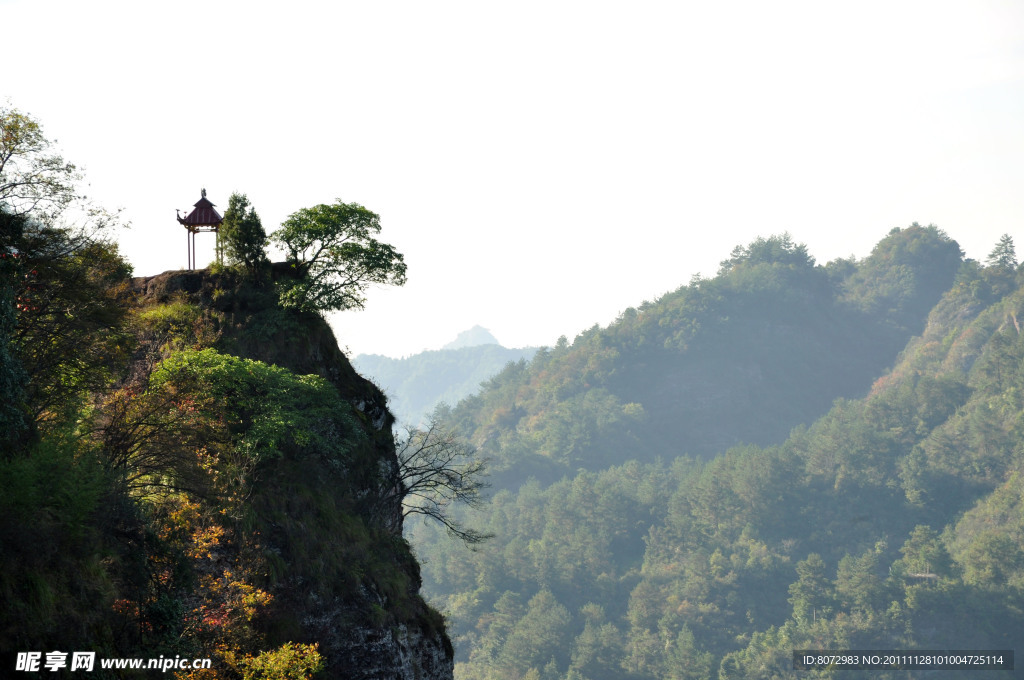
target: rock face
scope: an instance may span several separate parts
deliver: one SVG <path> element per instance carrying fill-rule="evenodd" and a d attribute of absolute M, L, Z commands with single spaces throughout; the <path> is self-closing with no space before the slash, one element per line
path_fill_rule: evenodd
<path fill-rule="evenodd" d="M 346 635 L 347 643 L 337 656 L 337 669 L 342 672 L 334 677 L 357 680 L 385 678 L 418 679 L 452 678 L 453 664 L 450 648 L 440 644 L 437 636 L 424 635 L 421 631 L 404 626 L 399 626 L 394 630 L 383 630 L 379 628 L 358 628 L 349 630 Z"/>
<path fill-rule="evenodd" d="M 272 462 L 252 498 L 261 539 L 275 563 L 265 588 L 274 596 L 261 625 L 270 644 L 288 641 L 317 642 L 328 666 L 318 677 L 352 680 L 447 680 L 453 677 L 453 650 L 441 616 L 421 599 L 419 566 L 402 536 L 401 500 L 396 496 L 367 516 L 355 520 L 350 509 L 364 497 L 373 498 L 374 489 L 348 487 L 341 493 L 338 479 L 361 479 L 313 459 L 295 458 Z M 259 283 L 242 281 L 234 272 L 176 271 L 132 281 L 137 303 L 142 309 L 174 305 L 192 310 L 190 329 L 181 332 L 186 342 L 211 345 L 221 352 L 286 368 L 299 375 L 316 374 L 328 380 L 352 409 L 361 443 L 354 457 L 363 468 L 385 468 L 397 465 L 392 429 L 394 419 L 380 390 L 357 373 L 339 348 L 330 327 L 320 316 L 279 309 L 270 278 Z M 167 339 L 145 336 L 134 362 L 139 372 L 154 363 Z"/>

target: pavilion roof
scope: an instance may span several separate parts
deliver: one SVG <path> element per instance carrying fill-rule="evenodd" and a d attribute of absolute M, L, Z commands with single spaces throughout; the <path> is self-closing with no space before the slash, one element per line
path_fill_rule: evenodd
<path fill-rule="evenodd" d="M 216 226 L 223 222 L 223 218 L 215 208 L 215 205 L 206 198 L 205 190 L 203 190 L 201 199 L 194 204 L 194 209 L 187 216 L 183 218 L 179 215 L 177 219 L 181 224 L 187 227 L 210 226 Z"/>

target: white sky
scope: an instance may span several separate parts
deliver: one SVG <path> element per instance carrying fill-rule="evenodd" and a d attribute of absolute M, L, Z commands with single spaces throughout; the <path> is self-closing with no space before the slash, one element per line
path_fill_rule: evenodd
<path fill-rule="evenodd" d="M 821 261 L 852 254 L 862 257 L 894 226 L 935 223 L 959 241 L 970 257 L 984 259 L 1001 233 L 1012 233 L 1024 253 L 1024 14 L 1020 1 L 601 2 L 162 2 L 0 0 L 0 97 L 37 118 L 68 159 L 85 166 L 93 197 L 109 207 L 122 207 L 134 226 L 119 239 L 138 276 L 185 266 L 185 231 L 174 221 L 174 209 L 190 209 L 203 186 L 222 210 L 231 191 L 247 192 L 269 232 L 294 210 L 337 199 L 359 203 L 382 215 L 383 238 L 405 254 L 410 276 L 406 287 L 373 290 L 366 311 L 337 314 L 332 320 L 340 342 L 352 351 L 402 356 L 440 346 L 476 323 L 490 329 L 505 346 L 548 345 L 688 282 L 693 273 L 711 275 L 736 244 L 787 230 Z M 201 237 L 200 265 L 212 256 L 212 236 Z"/>

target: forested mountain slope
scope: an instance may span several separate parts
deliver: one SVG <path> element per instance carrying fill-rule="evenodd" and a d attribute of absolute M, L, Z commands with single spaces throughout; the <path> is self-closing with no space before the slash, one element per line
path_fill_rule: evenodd
<path fill-rule="evenodd" d="M 570 345 L 563 337 L 553 349 L 539 351 L 532 361 L 511 365 L 484 385 L 481 392 L 458 405 L 453 415 L 460 429 L 492 460 L 496 483 L 516 485 L 531 475 L 550 482 L 580 467 L 595 470 L 632 458 L 648 461 L 686 453 L 704 458 L 741 442 L 765 445 L 782 441 L 793 427 L 821 416 L 835 398 L 861 396 L 913 334 L 921 331 L 928 312 L 952 283 L 963 257 L 957 244 L 936 228 L 916 226 L 891 231 L 862 262 L 841 260 L 818 266 L 803 245 L 794 244 L 788 236 L 764 238 L 734 250 L 715 278 L 698 280 L 637 309 L 629 309 L 607 328 L 592 327 Z"/>
<path fill-rule="evenodd" d="M 425 591 L 449 615 L 457 643 L 456 677 L 497 679 L 796 678 L 810 673 L 791 669 L 793 649 L 1020 649 L 1024 643 L 1024 400 L 1024 286 L 1015 264 L 1004 259 L 985 268 L 968 261 L 893 364 L 859 398 L 839 399 L 819 418 L 771 447 L 737 446 L 710 457 L 688 457 L 684 441 L 652 463 L 646 451 L 623 448 L 618 463 L 600 470 L 577 470 L 550 485 L 534 481 L 497 491 L 489 507 L 469 520 L 495 537 L 474 553 L 442 540 L 432 525 L 415 525 L 412 539 L 425 563 Z M 885 276 L 885 249 L 910 236 L 938 245 L 949 242 L 934 231 L 912 229 L 891 233 L 865 262 L 829 265 L 848 268 L 835 297 L 843 304 L 878 316 L 871 332 L 884 339 L 906 332 L 928 297 L 899 294 L 910 267 Z M 899 678 L 905 671 L 843 671 L 844 677 Z M 579 342 L 552 352 L 552 360 L 573 356 Z M 521 365 L 512 376 L 534 375 L 532 366 Z M 974 671 L 949 671 L 944 677 L 974 677 Z M 949 252 L 940 246 L 929 251 L 942 262 Z M 990 673 L 994 677 L 1016 677 L 1008 671 Z"/>

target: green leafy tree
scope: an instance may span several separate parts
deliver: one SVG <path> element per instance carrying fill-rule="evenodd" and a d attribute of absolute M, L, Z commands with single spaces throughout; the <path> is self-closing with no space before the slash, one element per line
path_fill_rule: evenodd
<path fill-rule="evenodd" d="M 840 560 L 837 571 L 836 584 L 837 595 L 842 605 L 850 610 L 858 609 L 866 611 L 882 608 L 886 603 L 886 594 L 885 584 L 878 572 L 884 543 L 880 543 L 875 549 L 866 551 L 858 557 L 847 555 Z"/>
<path fill-rule="evenodd" d="M 570 626 L 572 619 L 566 607 L 560 603 L 548 589 L 541 589 L 528 603 L 526 612 L 511 631 L 497 660 L 498 666 L 524 675 L 531 667 L 543 667 L 553 658 L 563 662 L 568 661 L 566 651 L 570 641 Z"/>
<path fill-rule="evenodd" d="M 19 427 L 29 420 L 55 422 L 66 410 L 75 408 L 85 390 L 101 388 L 107 384 L 115 357 L 127 348 L 123 331 L 124 305 L 120 295 L 131 270 L 105 235 L 117 222 L 117 216 L 91 205 L 78 191 L 81 173 L 55 153 L 37 121 L 14 108 L 0 106 L 0 276 L 0 377 L 5 405 L 0 408 L 0 425 Z M 4 438 L 9 444 L 18 441 L 14 436 Z"/>
<path fill-rule="evenodd" d="M 126 311 L 125 298 L 131 267 L 119 255 L 115 245 L 69 229 L 35 226 L 25 232 L 15 245 L 22 274 L 15 289 L 17 320 L 11 339 L 18 360 L 28 376 L 27 392 L 28 408 L 37 422 L 52 422 L 80 405 L 86 392 L 102 390 L 110 384 L 113 369 L 126 358 L 130 345 L 124 323 Z"/>
<path fill-rule="evenodd" d="M 526 611 L 519 594 L 511 591 L 505 591 L 497 599 L 485 625 L 483 632 L 470 656 L 472 662 L 478 663 L 482 666 L 493 666 L 505 643 L 511 633 Z"/>
<path fill-rule="evenodd" d="M 825 574 L 825 564 L 821 556 L 816 553 L 811 553 L 807 558 L 797 564 L 796 569 L 799 579 L 789 587 L 790 597 L 789 601 L 793 607 L 793 617 L 798 621 L 806 624 L 822 616 L 826 616 L 831 613 L 834 602 L 830 584 Z"/>
<path fill-rule="evenodd" d="M 81 191 L 82 174 L 74 164 L 67 162 L 54 149 L 54 143 L 45 136 L 37 120 L 13 107 L 0 105 L 0 208 L 13 215 L 30 217 L 33 226 L 68 229 L 82 237 L 88 234 L 94 241 L 107 230 L 119 224 L 119 216 L 93 204 Z"/>
<path fill-rule="evenodd" d="M 105 444 L 114 466 L 123 470 L 130 485 L 143 488 L 189 472 L 187 460 L 196 461 L 195 450 L 206 449 L 210 458 L 217 457 L 219 483 L 228 484 L 222 495 L 245 494 L 260 464 L 299 450 L 327 457 L 343 457 L 355 445 L 351 433 L 355 431 L 350 411 L 327 381 L 316 375 L 298 376 L 283 368 L 206 349 L 175 351 L 152 370 L 147 391 L 121 400 L 122 406 L 108 405 L 111 421 L 107 427 Z"/>
<path fill-rule="evenodd" d="M 125 308 L 119 294 L 131 269 L 117 254 L 116 248 L 101 237 L 112 216 L 89 206 L 78 192 L 79 171 L 56 154 L 35 119 L 14 109 L 0 106 L 0 500 L 0 569 L 5 574 L 0 589 L 0 648 L 87 648 L 103 645 L 101 630 L 112 630 L 115 623 L 110 601 L 116 582 L 130 570 L 109 564 L 117 550 L 112 528 L 130 512 L 99 462 L 89 434 L 92 391 L 105 390 L 127 344 L 124 329 Z"/>
<path fill-rule="evenodd" d="M 36 213 L 58 214 L 79 197 L 76 188 L 81 176 L 75 165 L 68 163 L 58 154 L 52 151 L 52 143 L 44 135 L 40 124 L 30 116 L 14 108 L 0 107 L 0 204 L 15 214 Z"/>
<path fill-rule="evenodd" d="M 666 677 L 672 680 L 696 680 L 713 677 L 714 659 L 712 654 L 700 649 L 689 627 L 684 625 L 674 643 L 667 651 Z"/>
<path fill-rule="evenodd" d="M 221 246 L 229 264 L 240 265 L 253 273 L 268 262 L 265 250 L 269 239 L 257 213 L 250 204 L 245 194 L 233 193 L 229 198 L 228 207 L 225 211 L 223 223 L 220 228 L 220 236 L 223 242 Z"/>
<path fill-rule="evenodd" d="M 355 203 L 346 204 L 339 201 L 333 204 L 322 204 L 295 212 L 284 221 L 281 228 L 272 234 L 271 241 L 285 249 L 294 279 L 286 283 L 281 295 L 284 306 L 315 312 L 364 308 L 366 288 L 373 283 L 403 285 L 406 279 L 404 257 L 391 246 L 374 238 L 381 229 L 378 215 Z"/>
<path fill-rule="evenodd" d="M 54 421 L 86 389 L 102 387 L 108 376 L 111 360 L 124 340 L 119 330 L 124 313 L 118 294 L 131 270 L 103 234 L 116 223 L 116 216 L 90 205 L 79 192 L 80 172 L 53 150 L 36 119 L 13 108 L 0 106 L 0 281 L 0 373 L 5 405 L 0 410 L 0 425 L 20 427 L 27 419 Z M 8 443 L 17 441 L 17 437 L 3 437 Z"/>
<path fill-rule="evenodd" d="M 607 621 L 602 606 L 589 602 L 580 611 L 585 621 L 584 630 L 577 636 L 572 645 L 570 670 L 578 671 L 584 677 L 614 677 L 614 670 L 620 666 L 622 653 L 622 633 L 611 623 Z"/>
<path fill-rule="evenodd" d="M 1024 567 L 1024 550 L 1016 540 L 1007 534 L 1006 530 L 989 529 L 973 537 L 962 557 L 964 565 L 964 581 L 970 584 L 985 585 L 1003 585 L 1019 574 Z"/>
<path fill-rule="evenodd" d="M 953 562 L 938 534 L 927 525 L 916 525 L 900 550 L 904 557 L 897 563 L 910 577 L 926 579 L 944 578 L 949 576 L 953 569 Z"/>

